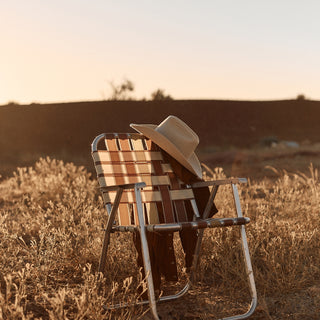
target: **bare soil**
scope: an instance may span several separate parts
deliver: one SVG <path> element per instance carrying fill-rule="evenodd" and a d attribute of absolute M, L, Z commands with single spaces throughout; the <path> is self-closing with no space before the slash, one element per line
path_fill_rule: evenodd
<path fill-rule="evenodd" d="M 54 158 L 73 162 L 77 165 L 85 165 L 89 170 L 93 170 L 90 152 L 90 145 L 95 136 L 104 132 L 131 132 L 130 123 L 147 123 L 158 124 L 170 114 L 178 116 L 188 124 L 200 137 L 199 152 L 204 155 L 202 159 L 213 165 L 220 164 L 227 167 L 232 166 L 231 173 L 246 162 L 259 173 L 260 159 L 247 150 L 254 150 L 271 145 L 272 141 L 292 141 L 302 145 L 313 145 L 320 142 L 319 134 L 320 130 L 320 102 L 305 100 L 261 101 L 183 100 L 171 101 L 107 101 L 47 104 L 16 105 L 0 106 L 0 175 L 8 175 L 18 166 L 30 166 L 41 157 L 50 156 Z M 268 155 L 264 154 L 263 162 L 267 162 Z M 300 155 L 290 152 L 290 156 L 298 157 Z M 281 163 L 287 160 L 290 164 L 290 159 L 281 158 Z"/>

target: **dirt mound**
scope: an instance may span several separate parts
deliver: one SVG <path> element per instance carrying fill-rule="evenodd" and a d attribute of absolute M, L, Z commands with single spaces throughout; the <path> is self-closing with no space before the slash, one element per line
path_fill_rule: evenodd
<path fill-rule="evenodd" d="M 128 125 L 133 122 L 140 123 L 159 123 L 166 117 L 171 114 L 178 116 L 191 126 L 198 134 L 200 138 L 200 149 L 208 148 L 212 151 L 231 148 L 247 148 L 259 144 L 268 137 L 276 137 L 282 140 L 304 141 L 317 142 L 319 138 L 320 126 L 320 102 L 303 100 L 257 102 L 239 101 L 216 101 L 212 100 L 186 101 L 110 101 L 49 104 L 42 105 L 36 104 L 21 106 L 0 106 L 0 129 L 1 167 L 0 171 L 2 175 L 18 166 L 30 165 L 41 156 L 47 155 L 91 167 L 90 150 L 90 144 L 95 136 L 103 132 L 125 132 L 132 131 Z"/>

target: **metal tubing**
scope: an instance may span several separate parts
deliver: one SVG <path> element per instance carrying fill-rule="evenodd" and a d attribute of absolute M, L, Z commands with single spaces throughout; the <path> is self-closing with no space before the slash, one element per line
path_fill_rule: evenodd
<path fill-rule="evenodd" d="M 136 305 L 144 305 L 149 303 L 152 312 L 155 319 L 159 319 L 156 308 L 156 302 L 154 292 L 150 260 L 147 241 L 146 238 L 146 227 L 144 223 L 143 212 L 140 191 L 138 187 L 135 188 L 138 211 L 138 216 L 141 227 L 141 238 L 144 262 L 146 273 L 148 272 L 147 280 L 149 300 L 140 301 L 133 304 L 120 304 L 109 306 L 111 307 L 104 306 L 105 309 L 114 309 Z M 251 316 L 254 312 L 257 305 L 257 294 L 253 274 L 245 229 L 244 225 L 241 225 L 241 230 L 240 230 L 245 263 L 249 282 L 249 286 L 252 299 L 250 307 L 246 313 L 221 319 L 222 320 L 236 320 L 245 319 Z M 195 257 L 193 263 L 190 279 L 182 290 L 174 295 L 166 296 L 158 298 L 158 302 L 163 302 L 177 299 L 184 295 L 187 292 L 191 285 L 193 280 L 193 276 L 197 263 L 198 257 Z M 231 184 L 232 186 L 235 206 L 237 217 L 242 218 L 242 214 L 238 190 L 235 184 Z M 213 201 L 218 189 L 217 186 L 211 191 L 210 200 Z M 202 234 L 198 239 L 196 251 L 199 255 Z M 207 211 L 209 204 L 208 204 L 204 214 L 205 217 L 210 210 L 209 208 Z"/>
<path fill-rule="evenodd" d="M 164 296 L 165 297 L 160 297 L 159 301 L 162 302 L 168 301 L 171 300 L 177 299 L 181 297 L 185 294 L 186 294 L 188 290 L 190 287 L 190 281 L 188 281 L 184 288 L 181 291 L 174 295 Z"/>
<path fill-rule="evenodd" d="M 254 312 L 257 305 L 257 293 L 253 273 L 250 256 L 249 251 L 246 234 L 244 224 L 241 227 L 241 231 L 242 246 L 247 274 L 248 278 L 249 286 L 252 299 L 251 304 L 249 310 L 245 314 L 233 316 L 227 318 L 223 318 L 223 320 L 232 320 L 245 319 L 251 316 Z M 238 217 L 242 217 L 242 214 L 240 202 L 238 190 L 236 185 L 232 184 L 233 193 L 235 205 Z"/>
<path fill-rule="evenodd" d="M 91 148 L 92 152 L 96 152 L 97 151 L 97 147 L 99 142 L 102 138 L 105 138 L 105 133 L 98 135 L 93 141 L 91 145 Z"/>
<path fill-rule="evenodd" d="M 194 212 L 194 219 L 200 218 L 199 210 L 198 209 L 195 199 L 192 199 L 190 200 L 192 208 Z"/>
<path fill-rule="evenodd" d="M 158 299 L 157 302 L 164 302 L 174 300 L 179 298 L 186 294 L 187 292 L 190 287 L 190 282 L 188 281 L 181 291 L 180 290 L 177 294 L 171 295 L 163 296 Z M 136 306 L 149 304 L 151 302 L 148 300 L 144 300 L 142 301 L 138 301 L 134 303 L 130 304 L 126 303 L 117 304 L 109 306 L 103 305 L 104 309 L 107 310 L 118 309 L 123 308 Z"/>
<path fill-rule="evenodd" d="M 159 320 L 159 318 L 156 307 L 156 302 L 153 282 L 151 265 L 148 245 L 147 238 L 147 234 L 144 217 L 140 189 L 137 185 L 134 189 L 136 199 L 138 218 L 140 227 L 138 230 L 140 231 L 141 245 L 143 259 L 146 278 L 147 282 L 148 292 L 149 303 L 153 316 L 155 320 Z"/>
<path fill-rule="evenodd" d="M 198 262 L 200 253 L 203 236 L 204 230 L 199 230 L 198 232 L 198 236 L 196 245 L 194 253 L 192 265 L 191 269 L 190 280 L 192 284 L 195 280 L 195 276 Z M 211 191 L 205 210 L 203 214 L 203 218 L 206 219 L 208 216 L 213 204 L 213 202 L 217 193 L 219 186 L 220 185 L 216 185 Z"/>
<path fill-rule="evenodd" d="M 198 188 L 201 187 L 219 185 L 223 185 L 239 183 L 247 183 L 247 179 L 245 178 L 233 178 L 231 179 L 217 180 L 213 180 L 196 182 L 191 185 L 193 189 L 194 188 Z"/>
<path fill-rule="evenodd" d="M 236 218 L 222 218 L 212 219 L 214 218 L 203 220 L 201 219 L 197 221 L 187 222 L 176 223 L 153 225 L 146 225 L 147 231 L 154 232 L 173 232 L 180 231 L 184 229 L 193 230 L 200 230 L 208 228 L 228 227 L 229 226 L 246 224 L 250 222 L 250 219 L 246 217 Z"/>
<path fill-rule="evenodd" d="M 107 252 L 108 247 L 110 238 L 110 235 L 115 217 L 120 201 L 123 192 L 123 188 L 118 188 L 117 194 L 116 195 L 114 204 L 113 204 L 111 212 L 108 218 L 107 225 L 105 231 L 103 246 L 100 259 L 98 272 L 103 272 L 105 268 Z"/>

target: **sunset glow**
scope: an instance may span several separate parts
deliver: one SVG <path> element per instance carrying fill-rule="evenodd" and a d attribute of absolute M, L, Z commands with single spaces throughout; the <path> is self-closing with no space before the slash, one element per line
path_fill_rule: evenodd
<path fill-rule="evenodd" d="M 0 105 L 13 101 L 18 103 L 80 101 L 109 99 L 111 92 L 109 82 L 120 83 L 127 78 L 135 84 L 134 98 L 148 98 L 155 89 L 162 88 L 175 99 L 223 99 L 256 100 L 293 99 L 300 93 L 313 100 L 320 100 L 319 80 L 320 64 L 319 18 L 320 2 L 311 0 L 305 1 L 255 1 L 251 0 L 239 1 L 166 1 L 156 2 L 140 1 L 72 0 L 66 1 L 15 0 L 0 2 L 1 49 L 0 62 Z"/>

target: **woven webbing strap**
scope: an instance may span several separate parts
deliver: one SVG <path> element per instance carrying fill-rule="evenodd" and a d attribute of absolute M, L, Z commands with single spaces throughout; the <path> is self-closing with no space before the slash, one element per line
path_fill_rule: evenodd
<path fill-rule="evenodd" d="M 146 182 L 146 187 L 141 191 L 145 220 L 146 224 L 169 223 L 187 221 L 187 215 L 185 210 L 184 201 L 189 200 L 194 198 L 192 189 L 181 188 L 181 183 L 173 172 L 170 164 L 165 162 L 162 156 L 161 151 L 155 144 L 141 135 L 135 134 L 105 134 L 105 148 L 92 153 L 95 165 L 99 183 L 101 187 L 142 182 Z M 127 225 L 138 224 L 136 203 L 135 202 L 135 195 L 133 190 L 125 190 L 120 202 L 118 214 L 119 225 Z M 116 192 L 112 191 L 103 194 L 105 204 L 109 203 L 113 204 Z"/>

